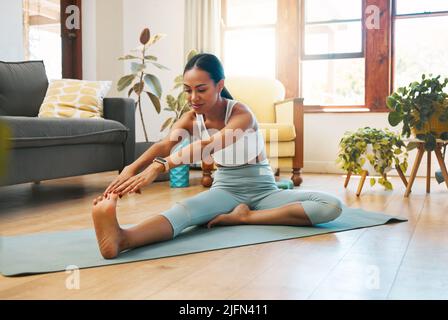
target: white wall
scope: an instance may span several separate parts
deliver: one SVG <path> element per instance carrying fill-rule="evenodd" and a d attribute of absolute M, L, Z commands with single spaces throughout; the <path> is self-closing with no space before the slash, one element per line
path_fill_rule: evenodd
<path fill-rule="evenodd" d="M 82 36 L 83 60 L 83 78 L 86 80 L 97 80 L 97 54 L 96 31 L 97 33 L 96 24 L 97 19 L 96 16 L 96 1 L 89 0 L 91 1 L 83 1 L 82 6 L 82 26 L 83 32 Z"/>
<path fill-rule="evenodd" d="M 157 0 L 113 0 L 114 6 L 108 8 L 103 5 L 101 9 L 107 12 L 99 12 L 99 4 L 107 0 L 96 0 L 96 14 L 90 14 L 90 18 L 96 17 L 96 42 L 97 57 L 93 59 L 94 51 L 84 47 L 84 61 L 97 62 L 97 77 L 102 79 L 106 76 L 119 78 L 120 67 L 114 59 L 118 56 L 122 47 L 122 53 L 126 53 L 139 45 L 139 36 L 142 29 L 146 27 L 150 28 L 152 33 L 164 33 L 168 35 L 151 49 L 151 53 L 159 58 L 159 62 L 170 68 L 170 71 L 153 69 L 157 76 L 161 79 L 164 95 L 171 89 L 174 77 L 182 72 L 184 62 L 183 51 L 184 27 L 184 0 L 161 1 Z M 362 113 L 320 114 L 306 114 L 304 133 L 305 141 L 304 152 L 305 167 L 303 172 L 333 173 L 343 173 L 335 164 L 340 139 L 346 131 L 353 131 L 361 127 L 368 126 L 382 129 L 387 127 L 396 132 L 399 128 L 391 128 L 388 124 L 386 113 Z M 143 113 L 149 136 L 149 141 L 158 141 L 161 137 L 159 129 L 162 123 L 170 115 L 165 110 L 158 115 L 145 97 L 143 107 Z M 136 113 L 136 131 L 137 141 L 144 141 L 144 137 L 139 113 Z M 122 21 L 118 12 L 112 12 L 113 20 L 106 10 L 119 10 L 119 2 L 122 2 Z M 419 175 L 425 175 L 426 161 L 425 156 L 419 169 Z M 410 154 L 408 175 L 416 154 L 415 150 Z M 432 171 L 438 167 L 437 160 L 433 160 Z M 129 72 L 129 64 L 125 63 L 123 72 Z M 120 34 L 120 25 L 124 30 Z M 91 37 L 89 41 L 94 41 L 95 37 Z M 391 174 L 396 174 L 394 170 Z"/>
<path fill-rule="evenodd" d="M 116 89 L 116 85 L 119 79 L 123 74 L 123 62 L 117 59 L 123 55 L 123 3 L 129 1 L 117 0 L 96 0 L 96 50 L 96 64 L 97 80 L 110 80 L 114 82 L 108 96 L 123 96 Z"/>
<path fill-rule="evenodd" d="M 304 121 L 304 172 L 325 173 L 345 173 L 337 167 L 335 161 L 337 157 L 339 141 L 346 131 L 355 131 L 359 128 L 368 126 L 379 129 L 387 128 L 394 132 L 401 133 L 401 126 L 392 127 L 388 124 L 387 113 L 348 113 L 334 114 L 317 113 L 313 114 L 305 114 Z M 409 154 L 409 166 L 407 174 L 409 176 L 416 154 L 416 150 L 412 150 Z M 422 176 L 426 176 L 426 155 L 422 161 L 419 168 L 418 175 Z M 439 168 L 437 161 L 433 156 L 431 168 L 434 176 L 434 170 Z M 396 171 L 392 170 L 389 175 L 397 175 Z"/>
<path fill-rule="evenodd" d="M 23 35 L 23 15 L 22 0 L 0 0 L 0 60 L 7 61 L 20 61 L 24 60 Z"/>
<path fill-rule="evenodd" d="M 139 38 L 141 31 L 146 27 L 150 28 L 151 34 L 163 33 L 167 36 L 154 45 L 149 53 L 158 57 L 158 61 L 170 69 L 169 71 L 153 68 L 154 73 L 161 80 L 163 92 L 162 110 L 165 105 L 165 95 L 172 89 L 174 78 L 183 72 L 184 56 L 183 58 L 184 26 L 184 0 L 171 0 L 167 1 L 153 0 L 125 0 L 123 3 L 123 12 L 124 30 L 123 35 L 125 52 L 135 48 L 139 45 Z M 172 115 L 166 111 L 162 111 L 158 115 L 147 96 L 143 97 L 143 104 L 142 108 L 148 137 L 150 141 L 157 141 L 163 137 L 160 132 L 160 128 L 164 121 Z M 137 141 L 144 141 L 144 136 L 139 111 L 136 114 L 136 136 Z M 125 68 L 128 72 L 130 63 L 126 63 Z"/>

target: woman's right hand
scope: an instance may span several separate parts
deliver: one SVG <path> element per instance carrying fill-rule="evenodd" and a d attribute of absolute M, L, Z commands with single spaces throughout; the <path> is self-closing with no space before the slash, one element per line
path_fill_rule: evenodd
<path fill-rule="evenodd" d="M 129 166 L 126 166 L 122 171 L 111 183 L 107 188 L 104 193 L 103 195 L 105 196 L 109 193 L 111 193 L 117 188 L 134 176 L 136 175 L 136 171 Z"/>

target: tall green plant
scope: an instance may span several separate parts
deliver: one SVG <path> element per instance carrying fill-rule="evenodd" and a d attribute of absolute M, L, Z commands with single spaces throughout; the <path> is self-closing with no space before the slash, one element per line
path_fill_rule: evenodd
<path fill-rule="evenodd" d="M 425 141 L 425 149 L 431 151 L 435 149 L 436 145 L 436 138 L 440 138 L 446 140 L 448 139 L 448 132 L 444 132 L 437 134 L 432 126 L 431 117 L 437 116 L 440 122 L 448 122 L 448 94 L 443 91 L 448 84 L 448 78 L 443 81 L 440 80 L 440 75 L 436 77 L 422 75 L 422 80 L 419 82 L 413 82 L 407 86 L 398 88 L 397 91 L 387 98 L 387 106 L 391 111 L 388 117 L 389 125 L 396 126 L 403 121 L 402 136 L 409 137 L 413 128 L 421 132 L 415 136 L 419 139 Z M 411 144 L 409 150 L 415 145 Z"/>
<path fill-rule="evenodd" d="M 183 75 L 181 74 L 174 79 L 174 86 L 172 90 L 172 94 L 167 94 L 166 99 L 167 106 L 163 109 L 174 113 L 173 117 L 169 117 L 161 126 L 161 131 L 163 131 L 167 128 L 172 128 L 175 122 L 181 118 L 183 114 L 191 110 L 191 109 L 186 98 L 186 94 L 183 88 Z M 188 61 L 199 53 L 195 50 L 191 50 L 187 55 L 187 61 Z M 179 88 L 182 90 L 179 92 Z"/>
<path fill-rule="evenodd" d="M 169 69 L 155 61 L 159 59 L 153 55 L 148 55 L 148 49 L 165 36 L 162 34 L 157 34 L 152 37 L 148 28 L 146 28 L 141 32 L 140 39 L 140 43 L 143 45 L 134 51 L 138 54 L 128 54 L 118 59 L 121 60 L 138 60 L 131 63 L 131 74 L 123 76 L 117 83 L 117 90 L 121 92 L 130 86 L 128 93 L 128 98 L 134 93 L 137 97 L 137 106 L 140 113 L 140 116 L 146 141 L 149 142 L 142 111 L 142 94 L 145 93 L 149 98 L 157 113 L 159 114 L 161 110 L 160 100 L 162 95 L 162 86 L 159 79 L 153 74 L 148 72 L 147 69 L 148 65 L 152 65 L 160 69 L 168 70 Z"/>

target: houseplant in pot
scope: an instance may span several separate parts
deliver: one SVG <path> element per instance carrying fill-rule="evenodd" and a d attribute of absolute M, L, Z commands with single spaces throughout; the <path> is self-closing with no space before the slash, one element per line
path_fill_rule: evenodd
<path fill-rule="evenodd" d="M 379 177 L 373 177 L 369 180 L 372 187 L 377 182 L 385 187 L 386 190 L 391 190 L 393 187 L 386 174 L 392 169 L 392 166 L 400 167 L 402 172 L 406 172 L 408 165 L 407 159 L 408 155 L 405 145 L 399 134 L 394 133 L 387 129 L 381 130 L 369 127 L 359 128 L 356 132 L 346 132 L 340 141 L 339 146 L 339 153 L 336 161 L 341 169 L 351 174 L 361 174 L 365 171 L 369 171 L 369 175 L 378 175 Z"/>
<path fill-rule="evenodd" d="M 157 62 L 158 58 L 148 54 L 149 48 L 160 40 L 165 35 L 159 34 L 151 36 L 149 29 L 147 28 L 141 32 L 140 39 L 141 46 L 134 50 L 132 54 L 128 54 L 118 59 L 120 60 L 131 61 L 131 73 L 120 78 L 117 84 L 117 90 L 121 92 L 129 88 L 127 97 L 136 96 L 136 107 L 139 112 L 146 142 L 149 142 L 145 123 L 142 111 L 142 101 L 146 95 L 158 114 L 159 114 L 161 110 L 160 100 L 162 95 L 162 87 L 160 81 L 157 76 L 149 72 L 149 66 L 153 66 L 160 69 L 167 69 L 166 67 L 158 63 Z"/>
<path fill-rule="evenodd" d="M 143 99 L 147 97 L 158 114 L 160 114 L 161 108 L 160 100 L 162 96 L 162 86 L 158 77 L 150 72 L 150 66 L 160 69 L 169 69 L 157 62 L 158 58 L 149 54 L 149 48 L 163 38 L 164 34 L 151 35 L 150 30 L 146 28 L 140 33 L 140 46 L 130 53 L 118 59 L 131 62 L 131 73 L 120 78 L 117 84 L 117 90 L 121 92 L 128 89 L 127 95 L 136 97 L 136 107 L 139 112 L 145 139 L 145 142 L 136 142 L 135 149 L 135 158 L 139 157 L 150 147 L 155 143 L 149 140 L 142 110 Z M 168 179 L 168 173 L 163 173 L 154 181 L 164 181 Z"/>
<path fill-rule="evenodd" d="M 191 110 L 191 108 L 187 100 L 186 94 L 183 88 L 183 75 L 178 75 L 174 80 L 174 86 L 171 93 L 166 96 L 166 102 L 167 106 L 163 109 L 172 113 L 172 117 L 170 117 L 162 124 L 161 129 L 162 132 L 168 128 L 171 129 L 175 122 L 179 120 L 185 113 Z M 190 165 L 188 164 L 184 164 L 170 170 L 170 186 L 174 188 L 181 187 L 185 187 L 189 186 L 189 173 Z M 189 139 L 184 138 L 174 149 L 173 152 L 176 152 L 190 143 Z M 187 61 L 197 54 L 197 50 L 191 50 L 187 56 Z"/>
<path fill-rule="evenodd" d="M 395 126 L 403 122 L 402 132 L 402 136 L 407 137 L 413 136 L 425 142 L 425 149 L 431 151 L 435 149 L 436 145 L 436 139 L 448 140 L 448 95 L 445 91 L 448 84 L 448 78 L 442 81 L 439 76 L 435 77 L 423 75 L 420 82 L 414 82 L 405 87 L 398 88 L 392 95 L 387 98 L 387 106 L 391 110 L 388 116 L 389 124 Z M 409 143 L 408 151 L 416 147 L 416 143 Z"/>

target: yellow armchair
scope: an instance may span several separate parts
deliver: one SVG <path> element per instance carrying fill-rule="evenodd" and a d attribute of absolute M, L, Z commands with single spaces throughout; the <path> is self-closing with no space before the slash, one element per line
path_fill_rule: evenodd
<path fill-rule="evenodd" d="M 303 98 L 297 98 L 285 100 L 285 89 L 282 83 L 276 79 L 268 78 L 242 76 L 240 77 L 230 77 L 225 79 L 225 85 L 235 100 L 239 101 L 249 106 L 254 113 L 258 121 L 259 127 L 265 140 L 266 146 L 266 153 L 269 159 L 270 164 L 278 177 L 280 170 L 292 170 L 292 174 L 291 179 L 296 187 L 302 183 L 300 172 L 303 167 Z M 202 184 L 209 187 L 212 183 L 211 172 L 215 166 L 202 163 L 203 175 Z"/>

